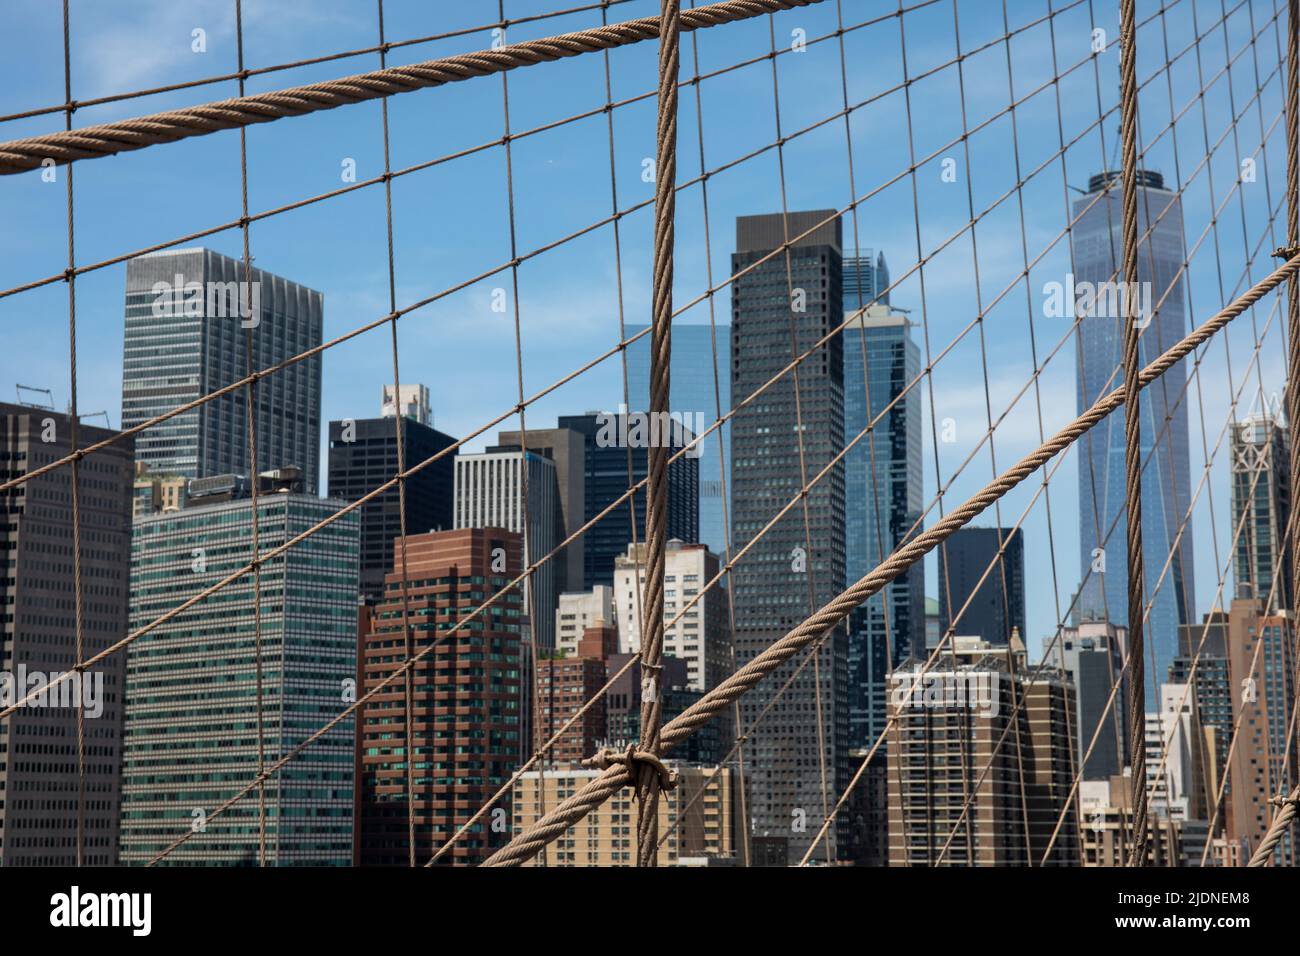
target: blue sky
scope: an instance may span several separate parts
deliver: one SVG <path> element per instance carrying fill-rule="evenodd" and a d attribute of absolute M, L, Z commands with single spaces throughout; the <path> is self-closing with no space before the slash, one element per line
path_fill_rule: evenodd
<path fill-rule="evenodd" d="M 885 186 L 910 164 L 902 50 L 912 78 L 1046 15 L 1048 0 L 1010 0 L 1005 7 L 981 0 L 939 0 L 900 18 L 884 0 L 828 0 L 815 6 L 683 36 L 683 75 L 716 70 L 790 44 L 801 29 L 810 46 L 776 58 L 782 132 L 787 136 L 843 108 L 842 71 L 851 105 L 878 96 L 850 114 L 856 196 L 860 245 L 883 250 L 897 280 L 931 252 L 1015 186 L 1017 157 L 1023 175 L 1047 163 L 1024 187 L 1025 240 L 1032 260 L 1067 223 L 1065 183 L 1082 187 L 1112 154 L 1119 120 L 1089 126 L 1117 100 L 1117 5 L 1052 0 L 1068 11 L 992 46 L 909 87 L 915 157 L 939 153 L 914 176 L 904 176 Z M 1139 31 L 1138 76 L 1143 81 L 1201 33 L 1206 37 L 1141 92 L 1142 138 L 1150 143 L 1184 110 L 1174 129 L 1154 144 L 1148 165 L 1183 183 L 1187 243 L 1193 246 L 1221 205 L 1220 219 L 1191 260 L 1188 299 L 1198 322 L 1268 271 L 1283 234 L 1275 229 L 1248 272 L 1245 264 L 1283 192 L 1278 3 L 1170 0 L 1169 10 Z M 1069 270 L 1068 244 L 1059 240 L 1024 281 L 1019 207 L 1013 194 L 926 264 L 923 296 L 917 272 L 898 282 L 891 299 L 924 325 L 933 358 L 986 307 L 983 338 L 974 329 L 934 366 L 934 417 L 956 421 L 957 441 L 939 445 L 938 471 L 946 482 L 986 429 L 983 360 L 995 417 L 1012 402 L 1031 370 L 1031 322 L 1040 362 L 1068 333 L 1067 320 L 1043 316 L 1041 289 Z M 240 213 L 239 134 L 225 132 L 76 166 L 76 262 L 94 262 L 236 219 Z M 72 97 L 81 100 L 236 70 L 233 3 L 228 0 L 72 0 Z M 504 150 L 495 146 L 394 180 L 397 304 L 409 305 L 511 259 Z M 431 386 L 436 426 L 458 437 L 517 402 L 513 313 L 491 311 L 493 289 L 512 286 L 504 271 L 407 315 L 399 325 L 402 378 Z M 258 265 L 324 292 L 327 339 L 389 312 L 383 187 L 371 186 L 254 224 L 250 242 Z M 614 230 L 607 225 L 523 263 L 519 275 L 525 393 L 547 386 L 619 340 Z M 611 215 L 611 145 L 603 113 L 518 140 L 513 147 L 515 223 L 521 256 Z M 343 163 L 354 159 L 359 180 L 383 172 L 381 106 L 373 101 L 248 129 L 249 204 L 254 213 L 340 187 Z M 710 242 L 706 248 L 700 187 L 679 194 L 675 297 L 680 305 L 704 292 L 710 255 L 715 284 L 728 276 L 736 216 L 782 208 L 777 149 L 769 149 L 708 179 Z M 400 169 L 499 139 L 504 130 L 502 78 L 488 77 L 390 99 L 393 168 Z M 251 68 L 370 46 L 378 39 L 375 3 L 360 0 L 245 0 L 245 61 Z M 0 179 L 0 290 L 63 271 L 66 264 L 64 169 L 54 185 L 34 173 Z M 61 408 L 68 398 L 66 289 L 56 284 L 0 299 L 0 398 L 19 383 L 52 388 Z M 1034 652 L 1070 599 L 1079 577 L 1075 458 L 1069 454 L 1050 485 L 1057 588 L 1052 587 L 1047 508 L 1039 498 L 1025 521 L 1030 645 Z M 0 116 L 63 102 L 62 22 L 57 1 L 12 4 L 0 46 Z M 775 141 L 776 127 L 770 59 L 701 81 L 704 163 L 715 169 Z M 120 420 L 123 265 L 78 278 L 79 405 Z M 589 55 L 509 73 L 510 123 L 516 134 L 605 104 L 605 58 Z M 1240 387 L 1266 307 L 1212 343 L 1190 396 L 1193 488 L 1229 414 L 1229 385 Z M 853 201 L 844 121 L 839 118 L 784 145 L 788 208 L 843 208 Z M 326 353 L 324 419 L 377 415 L 381 383 L 392 380 L 389 332 L 379 328 Z M 1194 512 L 1198 613 L 1210 608 L 1230 533 L 1226 453 L 1220 452 Z M 614 110 L 613 176 L 621 209 L 651 198 L 642 163 L 654 153 L 655 103 L 647 97 Z M 390 42 L 496 21 L 496 0 L 384 2 Z M 621 400 L 621 371 L 614 357 L 527 409 L 529 425 L 550 425 L 558 414 L 613 407 Z M 650 206 L 621 221 L 623 316 L 629 325 L 649 320 Z M 77 110 L 73 125 L 81 126 L 234 96 L 238 85 L 230 82 Z M 1049 364 L 1041 379 L 1041 417 L 1048 434 L 1076 414 L 1072 338 Z M 609 53 L 613 100 L 641 96 L 655 89 L 656 45 L 643 43 Z M 1031 390 L 996 429 L 993 445 L 1000 470 L 1039 443 L 1039 407 Z M 378 68 L 377 53 L 250 78 L 250 94 Z M 390 66 L 484 48 L 492 36 L 479 33 L 392 50 Z M 681 99 L 679 180 L 698 176 L 700 144 L 694 91 Z M 599 10 L 510 27 L 508 42 L 599 25 Z M 1267 392 L 1283 382 L 1281 320 L 1274 315 L 1258 377 Z M 948 508 L 979 488 L 994 473 L 987 444 L 953 484 Z M 0 122 L 4 140 L 62 129 L 63 115 Z M 1039 482 L 1031 479 L 1001 503 L 1001 523 L 1011 525 L 1029 505 Z M 1041 88 L 1011 115 L 1000 115 L 960 144 L 963 92 L 967 128 L 1003 112 L 1009 103 L 1008 58 L 1017 99 Z M 578 2 L 506 0 L 506 17 L 520 17 Z M 654 14 L 657 3 L 635 0 L 610 8 L 611 21 Z M 223 253 L 240 255 L 240 232 L 232 228 L 202 241 Z M 1246 156 L 1256 156 L 1256 175 L 1225 202 Z M 1094 68 L 1088 61 L 1094 26 L 1105 30 L 1109 46 Z M 925 498 L 936 493 L 936 469 L 927 429 Z M 841 11 L 845 27 L 882 17 L 844 35 L 844 59 L 832 34 Z M 1071 146 L 1060 163 L 1056 74 L 1070 70 L 1059 82 L 1060 124 Z M 708 323 L 703 301 L 677 321 Z M 191 50 L 195 28 L 206 30 L 207 52 Z M 956 182 L 942 181 L 942 160 L 955 160 Z M 721 322 L 731 307 L 724 289 L 714 303 Z M 1139 20 L 1159 11 L 1155 2 L 1138 2 Z M 1207 165 L 1205 147 L 1223 140 Z M 927 591 L 937 593 L 932 560 Z"/>

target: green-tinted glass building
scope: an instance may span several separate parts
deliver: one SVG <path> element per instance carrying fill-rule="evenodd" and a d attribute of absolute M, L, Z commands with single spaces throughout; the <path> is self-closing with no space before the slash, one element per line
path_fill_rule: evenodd
<path fill-rule="evenodd" d="M 123 864 L 144 864 L 191 829 L 198 831 L 163 861 L 174 865 L 258 865 L 259 805 L 256 790 L 211 822 L 211 811 L 248 784 L 259 772 L 254 581 L 251 572 L 165 622 L 128 646 L 119 858 Z M 355 698 L 360 518 L 352 511 L 262 566 L 261 578 L 262 743 L 267 766 L 324 725 Z M 252 506 L 245 477 L 225 476 L 192 483 L 186 509 L 139 517 L 134 526 L 131 569 L 131 628 L 139 629 L 247 563 L 252 549 Z M 354 724 L 350 718 L 339 723 L 266 782 L 266 865 L 349 865 L 351 860 Z M 264 554 L 339 511 L 345 503 L 275 487 L 265 479 L 258 501 L 260 548 Z"/>

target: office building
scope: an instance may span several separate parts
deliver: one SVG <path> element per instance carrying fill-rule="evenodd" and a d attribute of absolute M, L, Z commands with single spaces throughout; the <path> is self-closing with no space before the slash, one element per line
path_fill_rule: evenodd
<path fill-rule="evenodd" d="M 614 588 L 598 584 L 588 592 L 564 593 L 559 596 L 555 627 L 556 637 L 556 650 L 566 656 L 577 656 L 579 647 L 587 628 L 601 623 L 616 628 L 616 618 L 614 608 Z"/>
<path fill-rule="evenodd" d="M 1058 637 L 1044 639 L 1044 658 L 1049 665 L 1063 671 L 1074 686 L 1076 706 L 1072 719 L 1072 731 L 1077 744 L 1076 758 L 1083 766 L 1082 779 L 1105 781 L 1128 765 L 1128 734 L 1125 706 L 1127 681 L 1124 671 L 1126 629 L 1103 621 L 1063 627 Z M 1120 690 L 1111 695 L 1117 682 L 1122 682 Z"/>
<path fill-rule="evenodd" d="M 1277 421 L 1266 414 L 1239 421 L 1231 431 L 1232 527 L 1236 536 L 1233 567 L 1236 596 L 1260 599 L 1270 615 L 1291 607 L 1292 567 L 1289 551 L 1284 547 L 1290 509 L 1290 457 L 1286 429 Z"/>
<path fill-rule="evenodd" d="M 977 636 L 993 644 L 1005 644 L 1014 628 L 1025 634 L 1024 551 L 1022 529 L 973 527 L 967 526 L 959 529 L 936 549 L 938 556 L 938 582 L 941 632 L 946 633 L 953 627 L 956 634 Z"/>
<path fill-rule="evenodd" d="M 454 525 L 456 529 L 485 528 L 503 528 L 520 535 L 519 569 L 529 567 L 551 553 L 564 538 L 561 500 L 554 461 L 530 451 L 460 455 L 455 460 L 455 494 Z M 554 649 L 554 625 L 559 593 L 562 589 L 556 560 L 552 559 L 538 566 L 524 582 L 524 612 L 529 618 L 532 638 L 541 652 Z"/>
<path fill-rule="evenodd" d="M 673 323 L 669 408 L 692 422 L 692 432 L 701 433 L 729 411 L 731 398 L 729 348 L 731 328 L 727 325 L 685 325 Z M 699 530 L 697 539 L 717 555 L 727 555 L 726 489 L 730 484 L 730 420 L 703 438 L 698 446 L 699 496 Z M 627 346 L 628 408 L 635 412 L 649 411 L 651 337 L 648 333 Z M 626 328 L 630 339 L 648 327 L 633 325 Z"/>
<path fill-rule="evenodd" d="M 133 517 L 143 514 L 155 513 L 163 511 L 176 511 L 184 507 L 186 487 L 189 479 L 175 475 L 158 475 L 150 473 L 142 467 L 137 465 L 133 488 Z"/>
<path fill-rule="evenodd" d="M 703 587 L 718 575 L 719 559 L 702 544 L 689 544 L 671 538 L 666 549 L 664 594 L 664 653 L 686 662 L 687 671 L 686 688 L 701 692 L 710 690 L 731 673 L 733 657 L 727 591 L 720 581 L 705 593 Z M 626 555 L 615 560 L 614 600 L 621 653 L 635 653 L 641 650 L 641 620 L 644 613 L 644 603 L 647 550 L 645 543 L 629 544 Z M 680 618 L 675 625 L 668 626 L 680 614 Z M 697 602 L 686 611 L 691 601 Z"/>
<path fill-rule="evenodd" d="M 558 765 L 577 764 L 596 753 L 601 741 L 607 739 L 606 695 L 601 692 L 607 680 L 607 661 L 617 650 L 617 633 L 613 626 L 597 623 L 586 628 L 574 654 L 544 658 L 538 661 L 538 686 L 539 704 L 537 711 L 539 745 L 559 734 L 560 738 L 551 749 L 548 760 Z M 571 719 L 575 723 L 565 729 Z"/>
<path fill-rule="evenodd" d="M 998 646 L 974 637 L 955 637 L 952 663 L 942 663 L 921 674 L 922 661 L 908 661 L 890 676 L 890 708 L 899 732 L 888 733 L 888 762 L 890 866 L 1007 866 L 1074 865 L 1079 857 L 1071 792 L 1076 763 L 1069 725 L 1075 705 L 1073 688 L 1065 674 L 1048 668 L 1027 670 L 1019 640 Z M 1058 819 L 1064 823 L 1052 843 Z"/>
<path fill-rule="evenodd" d="M 85 767 L 84 864 L 109 867 L 118 863 L 117 826 L 119 809 L 125 655 L 117 652 L 83 675 L 74 675 L 0 722 L 0 867 L 77 865 L 77 823 L 80 799 L 77 736 L 78 701 L 83 715 Z M 4 706 L 15 704 L 36 688 L 36 679 L 53 680 L 75 668 L 77 638 L 71 467 L 62 466 L 0 493 L 0 687 Z M 133 464 L 131 439 L 125 439 L 83 457 L 78 468 L 83 660 L 125 638 L 128 627 L 128 568 L 130 559 Z M 69 455 L 73 450 L 69 415 L 0 402 L 0 482 L 11 481 Z M 81 424 L 76 441 L 81 448 L 113 437 L 113 431 Z"/>
<path fill-rule="evenodd" d="M 1144 467 L 1141 480 L 1143 558 L 1148 599 L 1153 599 L 1143 638 L 1154 650 L 1156 675 L 1164 674 L 1176 652 L 1178 626 L 1194 622 L 1193 536 L 1190 529 L 1179 537 L 1179 528 L 1191 503 L 1185 365 L 1179 361 L 1140 395 L 1140 449 Z M 1122 200 L 1119 171 L 1108 171 L 1090 178 L 1088 193 L 1073 201 L 1075 223 L 1071 232 L 1074 273 L 1069 284 L 1081 293 L 1092 287 L 1096 301 L 1082 300 L 1087 313 L 1077 327 L 1077 409 L 1081 414 L 1112 388 L 1122 386 L 1123 311 L 1122 304 Z M 1096 569 L 1086 579 L 1076 607 L 1076 621 L 1107 619 L 1116 624 L 1128 624 L 1124 411 L 1117 410 L 1079 439 L 1080 567 Z M 1186 325 L 1182 271 L 1185 251 L 1181 202 L 1156 171 L 1138 170 L 1138 279 L 1143 298 L 1138 366 L 1145 366 L 1182 338 Z M 1158 680 L 1147 679 L 1147 710 L 1158 709 Z M 1154 586 L 1171 552 L 1175 555 L 1159 591 Z"/>
<path fill-rule="evenodd" d="M 259 268 L 252 268 L 246 283 L 243 263 L 208 249 L 190 248 L 151 253 L 127 262 L 122 408 L 123 429 L 133 427 L 244 378 L 249 372 L 249 335 L 252 343 L 251 368 L 256 371 L 276 366 L 322 343 L 323 295 Z M 152 473 L 199 477 L 250 472 L 246 389 L 240 387 L 149 428 L 136 436 L 136 461 Z M 254 385 L 258 471 L 294 466 L 303 469 L 306 493 L 317 493 L 320 459 L 321 357 L 319 353 L 278 370 Z"/>
<path fill-rule="evenodd" d="M 641 672 L 638 664 L 633 664 L 626 672 L 620 673 L 632 657 L 628 652 L 609 655 L 606 670 L 610 686 L 606 696 L 607 744 L 619 750 L 639 741 L 642 700 Z M 672 751 L 673 758 L 696 763 L 713 764 L 721 762 L 734 738 L 731 715 L 724 712 L 698 728 Z M 662 659 L 662 694 L 661 725 L 666 724 L 702 698 L 703 694 L 688 687 L 686 662 L 667 654 Z"/>
<path fill-rule="evenodd" d="M 1228 654 L 1229 614 L 1219 608 L 1204 615 L 1203 623 L 1181 626 L 1179 636 L 1179 652 L 1170 665 L 1169 682 L 1173 684 L 1195 683 L 1195 711 L 1200 732 L 1196 764 L 1202 774 L 1198 787 L 1213 801 L 1220 788 L 1228 762 L 1234 722 L 1234 715 Z M 1221 808 L 1216 825 L 1216 837 L 1223 833 L 1226 814 Z"/>
<path fill-rule="evenodd" d="M 381 402 L 381 415 L 386 418 L 400 415 L 413 420 L 419 424 L 432 427 L 433 421 L 429 390 L 425 384 L 399 384 L 395 387 L 391 385 L 382 385 Z"/>
<path fill-rule="evenodd" d="M 717 865 L 737 858 L 737 797 L 731 769 L 669 760 L 665 763 L 678 774 L 678 787 L 661 794 L 658 807 L 658 832 L 663 841 L 656 856 L 658 866 L 701 865 L 701 857 Z M 637 805 L 633 788 L 622 788 L 547 848 L 547 866 L 636 866 Z M 596 778 L 602 771 L 580 767 L 525 772 L 513 787 L 514 831 L 517 835 L 538 821 L 545 812 Z M 524 864 L 528 866 L 541 866 L 541 855 Z"/>
<path fill-rule="evenodd" d="M 206 823 L 204 818 L 258 775 L 258 639 L 260 622 L 261 744 L 267 763 L 290 751 L 337 716 L 355 694 L 359 519 L 351 512 L 322 527 L 261 567 L 259 623 L 256 576 L 246 573 L 128 646 L 120 842 L 122 863 L 145 864 L 195 825 L 203 829 L 165 859 L 171 865 L 259 865 L 259 803 L 255 794 Z M 191 480 L 183 511 L 140 516 L 135 523 L 131 565 L 131 625 L 138 629 L 246 565 L 252 553 L 253 521 L 252 480 L 259 481 L 257 512 L 259 546 L 265 554 L 340 512 L 345 503 L 302 493 L 302 474 L 286 468 L 251 479 L 233 475 Z M 351 861 L 353 797 L 353 719 L 341 720 L 281 770 L 266 789 L 266 864 L 279 866 L 348 865 Z"/>
<path fill-rule="evenodd" d="M 738 217 L 732 273 L 739 275 L 732 288 L 732 404 L 734 408 L 843 322 L 841 221 L 832 210 Z M 752 835 L 785 837 L 790 862 L 797 862 L 822 824 L 824 794 L 842 792 L 847 781 L 848 687 L 846 631 L 836 626 L 821 644 L 817 665 L 805 667 L 759 727 L 745 751 Z M 793 372 L 776 379 L 759 400 L 742 408 L 734 418 L 731 439 L 733 544 L 737 550 L 751 542 L 787 502 L 799 498 L 803 486 L 800 457 L 810 478 L 829 466 L 844 444 L 844 361 L 842 336 L 832 336 L 799 365 L 798 415 Z M 842 460 L 808 491 L 807 498 L 774 524 L 733 570 L 737 666 L 743 666 L 842 590 L 845 584 L 845 480 Z M 775 671 L 741 700 L 741 722 L 747 727 L 799 666 L 793 659 Z M 831 856 L 836 857 L 839 825 L 826 835 Z"/>
<path fill-rule="evenodd" d="M 847 326 L 842 334 L 844 362 L 844 445 L 857 441 L 844 456 L 847 582 L 857 581 L 881 563 L 908 538 L 918 533 L 922 506 L 921 389 L 911 386 L 920 373 L 920 351 L 911 337 L 909 319 L 883 304 L 868 305 L 864 313 L 854 302 L 859 292 L 846 286 L 843 293 Z M 849 745 L 870 748 L 886 725 L 884 684 L 892 662 L 923 654 L 925 646 L 925 562 L 917 562 L 856 610 L 849 621 L 848 666 L 850 677 Z"/>
<path fill-rule="evenodd" d="M 842 279 L 844 306 L 846 311 L 855 311 L 876 303 L 888 306 L 890 301 L 890 278 L 883 251 L 874 254 L 872 249 L 862 249 L 857 256 L 845 256 L 843 260 Z"/>
<path fill-rule="evenodd" d="M 358 715 L 355 863 L 362 865 L 408 865 L 410 814 L 414 814 L 416 860 L 427 861 L 509 778 L 527 745 L 526 650 L 523 641 L 523 600 L 519 588 L 512 588 L 471 624 L 456 632 L 455 625 L 521 572 L 522 541 L 517 533 L 490 527 L 412 535 L 407 538 L 407 600 L 403 605 L 401 571 L 388 575 L 385 600 L 377 607 L 373 630 L 364 635 L 359 690 L 369 692 L 402 665 L 408 625 L 416 651 L 434 647 L 412 670 L 414 710 L 406 710 L 405 679 L 394 679 L 366 703 Z M 503 827 L 486 818 L 471 829 L 439 862 L 449 864 L 477 864 L 509 838 Z M 408 766 L 416 796 L 413 807 L 407 803 Z M 408 724 L 414 753 L 406 753 Z"/>
<path fill-rule="evenodd" d="M 400 538 L 404 527 L 408 535 L 451 529 L 453 520 L 455 456 L 450 451 L 405 479 L 405 524 L 403 518 L 400 489 L 396 486 L 366 501 L 359 507 L 361 527 L 361 597 L 368 606 L 383 600 L 385 576 L 394 569 L 394 540 Z M 417 416 L 403 415 L 400 419 L 387 415 L 378 418 L 337 420 L 329 422 L 328 487 L 330 496 L 351 503 L 364 497 L 399 474 L 397 428 L 402 430 L 404 463 L 408 470 L 455 445 L 455 439 L 420 421 Z"/>
<path fill-rule="evenodd" d="M 1291 724 L 1295 702 L 1295 659 L 1293 626 L 1289 612 L 1276 615 L 1265 614 L 1263 601 L 1239 598 L 1233 601 L 1229 613 L 1229 666 L 1236 738 L 1229 757 L 1226 836 L 1249 858 L 1261 844 L 1276 811 L 1272 800 L 1289 795 L 1297 785 L 1297 741 Z M 1275 852 L 1275 863 L 1288 863 L 1295 848 L 1292 835 L 1287 833 Z"/>
<path fill-rule="evenodd" d="M 663 440 L 673 454 L 694 439 L 695 429 L 679 418 L 662 428 L 645 413 L 621 411 L 617 413 L 594 412 L 558 418 L 558 427 L 580 433 L 584 442 L 583 469 L 584 522 L 592 520 L 647 476 L 649 444 Z M 634 508 L 626 502 L 614 508 L 587 530 L 583 548 L 584 577 L 581 587 L 588 589 L 598 584 L 613 585 L 615 559 L 624 554 L 630 541 L 645 541 L 646 498 L 643 490 L 633 496 Z M 700 462 L 693 450 L 667 466 L 667 536 L 690 542 L 699 541 Z"/>
<path fill-rule="evenodd" d="M 528 452 L 547 458 L 554 463 L 564 540 L 578 533 L 586 520 L 586 439 L 582 434 L 567 428 L 559 427 L 548 429 L 529 429 L 524 435 L 517 431 L 506 431 L 498 433 L 498 444 L 487 449 L 489 453 L 523 451 L 525 445 Z M 579 535 L 553 559 L 558 590 L 576 592 L 592 586 L 585 582 L 585 550 L 588 532 Z"/>

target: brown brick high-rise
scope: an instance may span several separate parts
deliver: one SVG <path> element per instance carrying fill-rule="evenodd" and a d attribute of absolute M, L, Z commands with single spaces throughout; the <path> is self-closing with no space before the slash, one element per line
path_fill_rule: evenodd
<path fill-rule="evenodd" d="M 514 588 L 457 633 L 451 628 L 520 573 L 520 535 L 495 527 L 427 533 L 406 537 L 408 610 L 415 653 L 437 640 L 433 650 L 414 668 L 413 747 L 416 862 L 422 864 L 507 781 L 519 758 L 526 722 L 522 680 L 526 653 L 521 624 L 524 614 L 520 589 Z M 403 677 L 398 677 L 363 707 L 358 724 L 357 809 L 354 860 L 361 865 L 408 865 L 408 831 Z M 400 552 L 395 552 L 395 573 L 387 575 L 384 598 L 374 610 L 373 627 L 362 640 L 363 693 L 400 667 L 405 657 Z M 508 817 L 493 812 L 467 833 L 440 862 L 467 864 L 479 862 L 509 838 Z"/>
<path fill-rule="evenodd" d="M 606 681 L 606 662 L 617 650 L 617 630 L 599 621 L 595 626 L 587 627 L 579 643 L 577 656 L 550 658 L 539 661 L 540 731 L 538 744 L 543 743 L 560 731 L 570 719 L 574 718 L 588 701 L 593 701 L 589 709 L 566 730 L 552 749 L 550 759 L 555 765 L 578 764 L 595 753 L 599 743 L 608 736 L 605 695 L 599 693 Z"/>

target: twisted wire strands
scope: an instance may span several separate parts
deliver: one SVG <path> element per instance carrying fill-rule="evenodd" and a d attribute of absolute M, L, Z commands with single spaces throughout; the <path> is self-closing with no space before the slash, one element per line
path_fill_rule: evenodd
<path fill-rule="evenodd" d="M 601 50 L 624 46 L 660 36 L 659 17 L 647 17 L 606 26 L 398 67 L 387 68 L 330 81 L 222 101 L 115 122 L 13 141 L 0 150 L 0 174 L 11 174 L 39 168 L 47 158 L 60 163 L 100 157 L 291 116 L 298 116 L 346 105 L 488 75 Z M 688 11 L 674 22 L 687 31 L 753 18 L 767 13 L 818 3 L 823 0 L 727 0 Z"/>
<path fill-rule="evenodd" d="M 656 866 L 658 843 L 658 810 L 661 785 L 671 782 L 653 767 L 659 753 L 662 712 L 662 654 L 664 639 L 664 582 L 666 563 L 667 515 L 667 442 L 652 442 L 647 451 L 647 561 L 644 614 L 646 625 L 642 634 L 640 748 L 646 758 L 637 767 L 638 823 L 637 827 L 638 867 Z M 677 132 L 678 87 L 681 9 L 679 0 L 663 0 L 661 7 L 659 62 L 659 90 L 655 171 L 655 213 L 653 259 L 653 327 L 650 354 L 650 413 L 665 421 L 670 401 L 673 260 Z M 625 761 L 631 765 L 633 754 L 629 751 Z"/>
<path fill-rule="evenodd" d="M 1147 803 L 1145 773 L 1145 675 L 1143 657 L 1143 616 L 1144 578 L 1141 515 L 1140 390 L 1138 380 L 1138 306 L 1137 151 L 1137 108 L 1135 0 L 1121 0 L 1120 72 L 1121 82 L 1122 217 L 1124 306 L 1122 321 L 1122 349 L 1125 447 L 1124 452 L 1127 530 L 1129 714 L 1133 835 L 1130 865 L 1145 866 L 1147 858 Z"/>

